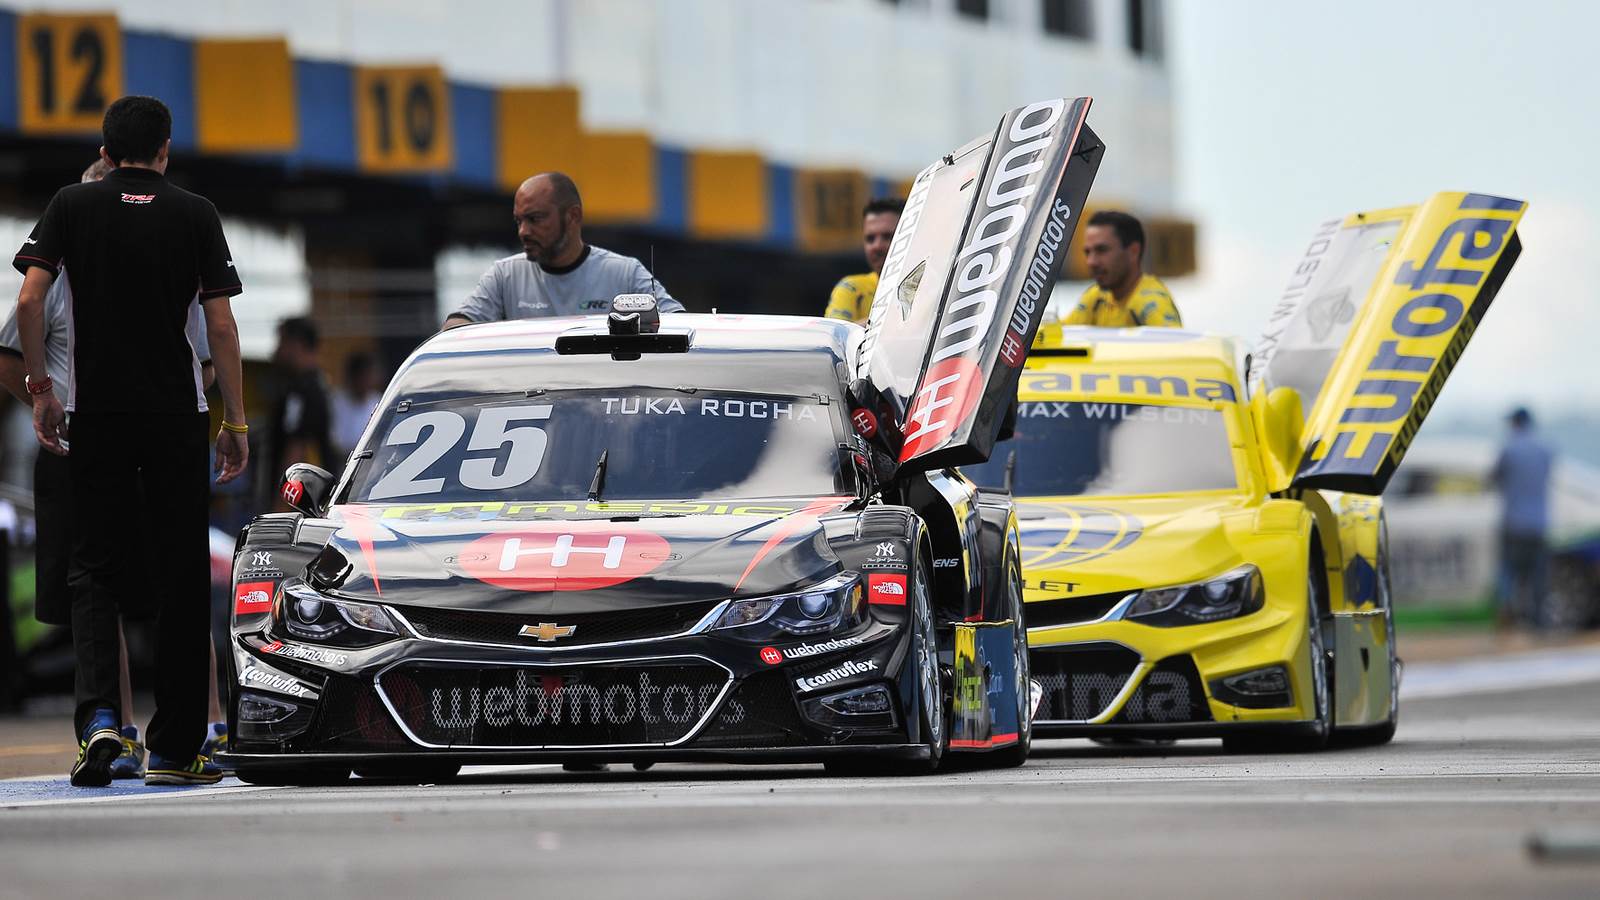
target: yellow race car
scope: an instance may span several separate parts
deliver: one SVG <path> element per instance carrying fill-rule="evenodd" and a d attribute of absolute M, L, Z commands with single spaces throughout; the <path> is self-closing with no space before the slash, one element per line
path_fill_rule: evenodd
<path fill-rule="evenodd" d="M 1169 329 L 1092 329 L 1046 325 L 1036 340 L 1020 378 L 1014 438 L 984 464 L 963 470 L 979 485 L 1011 488 L 1018 500 L 1036 735 L 1164 739 L 1219 736 L 1233 750 L 1315 750 L 1334 742 L 1379 744 L 1395 734 L 1400 667 L 1395 648 L 1381 492 L 1520 250 L 1516 229 L 1526 204 L 1481 194 L 1443 193 L 1420 206 L 1356 214 L 1320 228 L 1252 358 L 1235 339 Z"/>

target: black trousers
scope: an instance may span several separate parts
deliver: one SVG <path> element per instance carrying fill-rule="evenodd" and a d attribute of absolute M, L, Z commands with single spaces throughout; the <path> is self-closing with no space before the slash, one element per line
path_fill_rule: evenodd
<path fill-rule="evenodd" d="M 70 573 L 73 641 L 76 658 L 76 729 L 80 734 L 96 708 L 119 708 L 118 615 L 123 608 L 134 609 L 154 602 L 157 616 L 155 710 L 147 731 L 147 746 L 168 760 L 186 763 L 197 753 L 205 737 L 209 670 L 209 577 L 208 508 L 210 487 L 208 416 L 203 413 L 159 414 L 73 413 L 69 430 L 73 515 L 73 562 Z M 152 544 L 162 557 L 141 566 L 127 566 L 127 557 L 146 545 L 148 530 L 160 532 Z"/>
<path fill-rule="evenodd" d="M 34 484 L 36 534 L 35 616 L 43 624 L 70 626 L 72 605 L 68 576 L 72 545 L 71 515 L 72 511 L 71 466 L 69 459 L 55 455 L 41 448 L 36 457 L 34 469 Z"/>

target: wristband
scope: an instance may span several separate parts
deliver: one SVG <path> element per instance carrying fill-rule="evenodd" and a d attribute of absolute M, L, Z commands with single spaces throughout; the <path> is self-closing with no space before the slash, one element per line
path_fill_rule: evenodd
<path fill-rule="evenodd" d="M 221 424 L 221 428 L 226 431 L 239 434 L 246 434 L 249 430 L 248 425 L 242 424 L 236 424 L 229 422 L 224 419 Z"/>
<path fill-rule="evenodd" d="M 27 392 L 31 395 L 40 395 L 49 392 L 53 389 L 53 379 L 48 375 L 38 381 L 34 381 L 30 376 L 25 376 L 25 384 Z"/>

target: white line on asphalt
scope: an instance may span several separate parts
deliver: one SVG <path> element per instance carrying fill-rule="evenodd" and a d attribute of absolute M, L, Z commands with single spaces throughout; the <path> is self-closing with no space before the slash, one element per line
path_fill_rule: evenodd
<path fill-rule="evenodd" d="M 1353 794 L 1305 793 L 1268 796 L 1243 796 L 1234 792 L 1171 796 L 1078 796 L 1070 794 L 1017 793 L 1004 795 L 894 796 L 863 796 L 855 792 L 824 796 L 764 794 L 758 799 L 762 808 L 849 808 L 1010 806 L 1014 807 L 1121 806 L 1301 806 L 1312 804 L 1356 806 L 1435 805 L 1551 805 L 1600 808 L 1600 791 L 1486 794 L 1482 790 L 1449 794 L 1396 797 L 1386 794 Z M 250 807 L 250 815 L 362 815 L 404 813 L 409 816 L 476 813 L 563 812 L 713 808 L 752 808 L 757 799 L 752 796 L 711 796 L 557 797 L 513 794 L 491 798 L 455 799 L 411 796 L 394 800 L 362 799 L 305 802 L 306 797 L 280 797 L 273 803 Z M 144 818 L 237 817 L 241 810 L 233 804 L 151 806 L 127 814 Z"/>
<path fill-rule="evenodd" d="M 189 800 L 243 792 L 286 790 L 288 786 L 243 784 L 218 787 L 210 786 L 179 790 L 167 789 L 142 793 L 136 789 L 98 796 L 88 792 L 94 789 L 74 788 L 67 784 L 65 777 L 60 775 L 42 776 L 29 776 L 0 780 L 4 783 L 31 782 L 58 782 L 63 795 L 13 801 L 0 797 L 0 810 L 28 807 L 76 805 L 94 803 L 169 800 Z M 465 775 L 501 775 L 525 773 L 539 769 L 559 768 L 560 764 L 540 764 L 534 765 L 465 766 L 461 772 Z"/>
<path fill-rule="evenodd" d="M 1401 700 L 1449 697 L 1485 693 L 1497 693 L 1581 683 L 1600 680 L 1600 646 L 1546 650 L 1467 660 L 1408 664 L 1405 668 L 1401 684 Z"/>
<path fill-rule="evenodd" d="M 166 791 L 146 793 L 123 793 L 101 796 L 60 797 L 36 800 L 10 801 L 0 800 L 0 811 L 29 807 L 95 804 L 141 800 L 191 799 L 202 796 L 215 796 L 239 793 L 275 790 L 280 789 L 272 786 L 241 785 L 225 787 L 204 786 L 178 791 Z M 84 791 L 90 789 L 74 788 L 67 788 L 74 791 Z"/>

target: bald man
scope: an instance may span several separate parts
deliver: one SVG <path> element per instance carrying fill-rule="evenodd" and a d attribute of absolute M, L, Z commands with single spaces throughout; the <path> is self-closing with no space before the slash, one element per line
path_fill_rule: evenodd
<path fill-rule="evenodd" d="M 474 290 L 443 324 L 446 329 L 466 324 L 525 318 L 606 313 L 615 295 L 627 293 L 647 293 L 656 296 L 661 312 L 683 311 L 683 306 L 671 296 L 638 260 L 585 243 L 582 237 L 582 202 L 576 185 L 566 174 L 550 172 L 536 175 L 523 182 L 514 196 L 514 216 L 524 253 L 498 260 L 482 277 Z"/>

